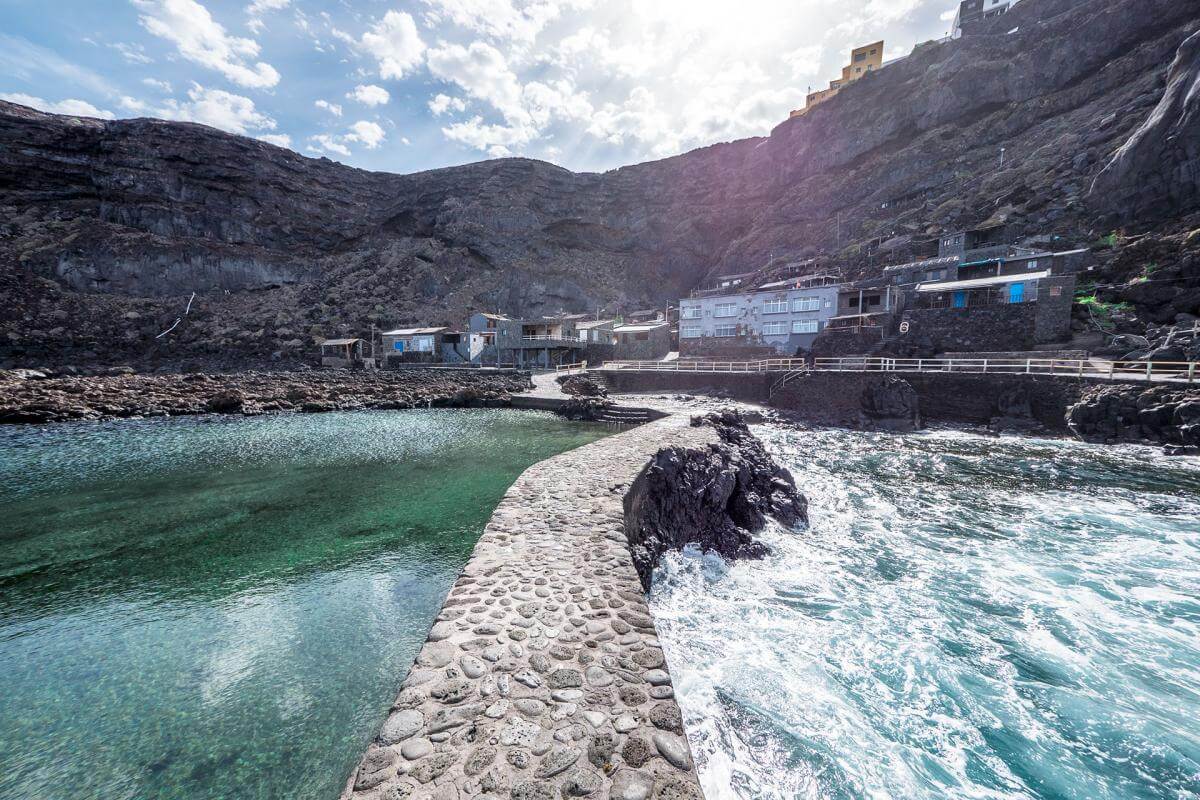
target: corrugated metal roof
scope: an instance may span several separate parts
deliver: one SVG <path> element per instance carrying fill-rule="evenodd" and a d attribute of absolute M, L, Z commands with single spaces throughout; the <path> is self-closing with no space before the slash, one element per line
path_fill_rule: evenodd
<path fill-rule="evenodd" d="M 938 257 L 884 267 L 884 272 L 896 271 L 913 268 L 922 268 L 932 266 L 939 266 L 943 264 L 947 264 L 958 261 L 959 255 Z"/>
<path fill-rule="evenodd" d="M 385 331 L 380 335 L 389 336 L 400 336 L 423 335 L 433 334 L 447 330 L 447 327 L 430 327 L 426 328 L 420 328 L 400 329 L 389 331 Z"/>
<path fill-rule="evenodd" d="M 611 319 L 605 320 L 596 320 L 584 322 L 580 322 L 576 324 L 576 329 L 590 329 L 610 324 L 614 324 L 615 320 Z"/>
<path fill-rule="evenodd" d="M 342 346 L 356 343 L 362 341 L 360 338 L 346 338 L 344 339 L 328 339 L 321 342 L 321 346 Z"/>
<path fill-rule="evenodd" d="M 1051 273 L 1049 270 L 1010 275 L 991 276 L 983 278 L 946 282 L 918 284 L 917 292 L 926 292 L 949 291 L 1007 284 L 1050 277 Z"/>

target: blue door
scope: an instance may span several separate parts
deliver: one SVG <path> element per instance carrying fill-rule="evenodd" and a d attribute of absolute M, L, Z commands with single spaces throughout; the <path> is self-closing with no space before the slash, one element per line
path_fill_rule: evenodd
<path fill-rule="evenodd" d="M 966 292 L 961 290 L 953 292 L 952 304 L 954 308 L 966 308 Z"/>
<path fill-rule="evenodd" d="M 1022 303 L 1024 300 L 1024 283 L 1010 283 L 1009 298 L 1009 303 Z"/>

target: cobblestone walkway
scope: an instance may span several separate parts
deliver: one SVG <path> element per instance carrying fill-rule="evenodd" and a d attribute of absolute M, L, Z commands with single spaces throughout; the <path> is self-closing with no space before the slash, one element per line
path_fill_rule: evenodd
<path fill-rule="evenodd" d="M 348 783 L 344 797 L 359 800 L 502 798 L 537 800 L 582 797 L 622 800 L 696 800 L 702 798 L 663 654 L 628 549 L 623 527 L 623 500 L 630 484 L 660 447 L 675 445 L 702 448 L 717 440 L 712 427 L 690 428 L 683 414 L 648 424 L 538 463 L 521 475 L 504 497 L 444 604 L 379 736 Z"/>

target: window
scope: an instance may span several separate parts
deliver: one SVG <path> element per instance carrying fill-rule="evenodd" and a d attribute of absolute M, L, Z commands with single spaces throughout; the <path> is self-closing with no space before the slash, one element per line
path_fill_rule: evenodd
<path fill-rule="evenodd" d="M 859 298 L 856 294 L 855 296 L 851 296 L 848 300 L 848 308 L 859 308 Z"/>
<path fill-rule="evenodd" d="M 818 320 L 798 320 L 792 322 L 792 333 L 796 334 L 815 333 L 818 331 Z"/>
<path fill-rule="evenodd" d="M 636 332 L 634 338 L 638 341 L 647 341 L 649 338 L 649 332 Z"/>
<path fill-rule="evenodd" d="M 864 304 L 868 306 L 876 306 L 880 305 L 882 301 L 880 295 L 869 295 L 864 298 Z"/>
<path fill-rule="evenodd" d="M 854 61 L 856 62 L 865 60 L 868 55 L 864 52 L 854 53 Z"/>
<path fill-rule="evenodd" d="M 733 303 L 721 303 L 715 305 L 714 314 L 715 317 L 734 317 L 737 313 L 737 306 Z"/>
<path fill-rule="evenodd" d="M 820 297 L 807 296 L 793 299 L 792 304 L 792 312 L 798 312 L 818 311 L 820 307 Z"/>
<path fill-rule="evenodd" d="M 1032 259 L 1027 262 L 1027 270 L 1036 270 L 1038 265 L 1037 259 Z"/>
<path fill-rule="evenodd" d="M 700 306 L 693 307 L 681 307 L 681 317 L 684 319 L 699 319 L 701 316 L 702 310 Z"/>
<path fill-rule="evenodd" d="M 681 329 L 681 338 L 699 338 L 701 335 L 701 329 L 697 326 L 683 326 Z"/>
<path fill-rule="evenodd" d="M 770 322 L 768 323 L 764 323 L 762 330 L 763 335 L 767 336 L 774 335 L 785 335 L 787 331 L 785 322 Z"/>
<path fill-rule="evenodd" d="M 774 299 L 765 301 L 763 307 L 763 314 L 769 314 L 788 313 L 788 303 L 786 299 Z"/>
<path fill-rule="evenodd" d="M 719 337 L 732 337 L 737 335 L 737 326 L 733 324 L 716 325 L 714 331 L 714 336 Z"/>

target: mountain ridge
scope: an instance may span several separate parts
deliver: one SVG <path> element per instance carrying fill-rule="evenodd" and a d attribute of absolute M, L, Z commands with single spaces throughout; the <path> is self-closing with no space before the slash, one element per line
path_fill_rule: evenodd
<path fill-rule="evenodd" d="M 59 117 L 0 102 L 0 262 L 7 308 L 0 312 L 0 357 L 10 361 L 253 359 L 301 356 L 316 336 L 366 333 L 370 325 L 458 322 L 472 309 L 532 315 L 563 310 L 612 312 L 667 303 L 717 274 L 747 271 L 773 261 L 821 257 L 823 267 L 854 278 L 906 257 L 924 237 L 982 223 L 1004 225 L 1012 240 L 1087 242 L 1121 224 L 1168 239 L 1191 227 L 1198 196 L 1187 169 L 1151 194 L 1122 211 L 1088 194 L 1094 181 L 1164 99 L 1169 71 L 1197 26 L 1196 9 L 1166 0 L 1027 0 L 971 37 L 917 47 L 909 57 L 848 86 L 835 98 L 759 137 L 716 144 L 664 159 L 597 173 L 577 173 L 543 161 L 511 157 L 400 175 L 362 170 L 194 124 L 145 119 L 109 121 Z M 1154 163 L 1144 157 L 1117 180 L 1139 182 Z M 193 290 L 198 293 L 184 322 L 165 338 L 155 337 L 180 315 Z M 1178 258 L 1188 257 L 1192 243 L 1180 243 Z"/>

